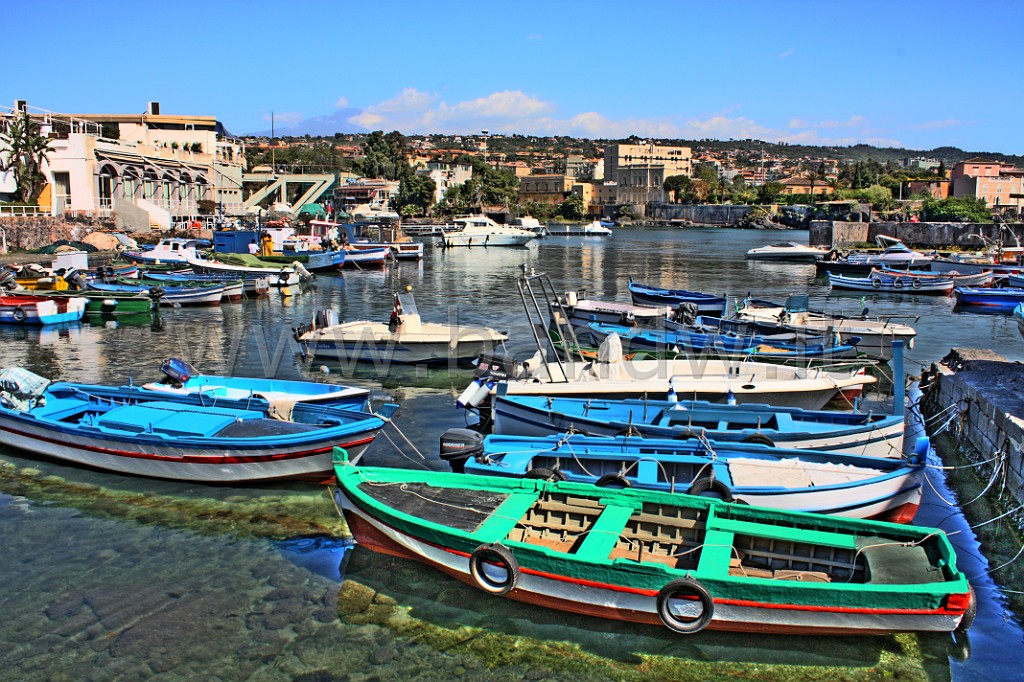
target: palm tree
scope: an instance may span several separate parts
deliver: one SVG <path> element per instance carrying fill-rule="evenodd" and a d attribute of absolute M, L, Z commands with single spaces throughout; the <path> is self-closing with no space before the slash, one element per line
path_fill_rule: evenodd
<path fill-rule="evenodd" d="M 0 171 L 13 171 L 17 187 L 17 194 L 20 201 L 27 204 L 35 200 L 45 181 L 41 168 L 48 155 L 50 140 L 41 134 L 40 126 L 31 120 L 27 112 L 22 112 L 21 117 L 8 120 L 6 133 L 0 133 L 0 147 L 6 147 L 8 151 L 6 163 L 0 158 Z"/>
<path fill-rule="evenodd" d="M 839 192 L 843 188 L 843 184 L 841 180 L 837 177 L 826 180 L 828 185 L 832 191 L 833 198 L 838 198 Z"/>
<path fill-rule="evenodd" d="M 814 203 L 814 191 L 815 185 L 817 181 L 823 179 L 819 173 L 815 171 L 808 171 L 804 176 L 810 183 L 810 202 L 812 206 Z"/>

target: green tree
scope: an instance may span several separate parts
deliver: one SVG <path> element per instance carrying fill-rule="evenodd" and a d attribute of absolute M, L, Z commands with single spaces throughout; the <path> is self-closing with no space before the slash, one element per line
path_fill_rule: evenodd
<path fill-rule="evenodd" d="M 942 222 L 959 222 L 988 223 L 992 222 L 991 212 L 984 199 L 970 196 L 964 197 L 951 197 L 941 200 L 929 199 L 924 202 L 923 213 L 929 221 Z"/>
<path fill-rule="evenodd" d="M 814 189 L 818 181 L 823 179 L 821 175 L 816 171 L 808 171 L 804 176 L 810 183 L 810 195 L 811 199 L 810 202 L 813 206 L 814 200 Z"/>
<path fill-rule="evenodd" d="M 396 204 L 405 215 L 405 207 L 412 207 L 414 212 L 425 213 L 433 206 L 436 189 L 436 182 L 426 175 L 409 174 L 401 180 L 396 198 Z"/>
<path fill-rule="evenodd" d="M 362 146 L 363 158 L 359 160 L 358 165 L 359 172 L 365 177 L 398 180 L 410 173 L 407 158 L 407 143 L 405 137 L 396 130 L 384 136 L 383 131 L 374 131 L 367 137 Z"/>
<path fill-rule="evenodd" d="M 585 216 L 586 206 L 582 196 L 575 194 L 571 194 L 559 205 L 558 210 L 559 215 L 569 220 L 580 220 Z"/>
<path fill-rule="evenodd" d="M 21 116 L 8 120 L 6 132 L 0 132 L 0 149 L 6 149 L 6 154 L 0 155 L 0 171 L 12 171 L 17 187 L 17 197 L 20 202 L 30 204 L 35 202 L 46 181 L 45 177 L 41 169 L 43 163 L 48 157 L 50 140 L 42 135 L 39 124 L 31 120 L 27 112 L 22 112 Z"/>
<path fill-rule="evenodd" d="M 695 179 L 692 183 L 690 192 L 694 200 L 699 203 L 705 202 L 712 192 L 712 184 L 702 179 Z"/>
<path fill-rule="evenodd" d="M 838 177 L 827 179 L 827 183 L 831 190 L 833 199 L 839 199 L 840 193 L 844 186 L 842 180 Z"/>
<path fill-rule="evenodd" d="M 784 191 L 786 187 L 782 184 L 777 182 L 764 182 L 758 189 L 757 197 L 759 202 L 763 204 L 774 204 Z"/>
<path fill-rule="evenodd" d="M 690 193 L 692 180 L 689 176 L 683 175 L 668 176 L 663 183 L 663 188 L 665 192 L 674 192 L 674 202 L 679 203 L 690 197 Z"/>

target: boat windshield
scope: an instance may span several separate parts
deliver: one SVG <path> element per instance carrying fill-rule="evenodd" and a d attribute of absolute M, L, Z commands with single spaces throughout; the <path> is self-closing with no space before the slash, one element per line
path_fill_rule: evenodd
<path fill-rule="evenodd" d="M 792 312 L 807 312 L 809 308 L 809 296 L 805 294 L 801 294 L 797 295 L 791 295 L 787 298 L 786 307 L 787 311 Z"/>
<path fill-rule="evenodd" d="M 410 293 L 398 293 L 396 296 L 402 314 L 409 315 L 418 315 L 417 307 L 413 295 Z"/>

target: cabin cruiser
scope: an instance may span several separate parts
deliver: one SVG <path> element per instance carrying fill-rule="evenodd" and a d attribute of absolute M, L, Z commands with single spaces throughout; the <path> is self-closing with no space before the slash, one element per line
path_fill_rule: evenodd
<path fill-rule="evenodd" d="M 450 233 L 445 233 L 442 237 L 441 246 L 446 247 L 501 246 L 521 246 L 536 238 L 536 234 L 530 230 L 499 224 L 488 217 L 483 215 L 458 217 L 452 221 L 457 225 L 461 225 L 461 229 Z"/>
<path fill-rule="evenodd" d="M 900 269 L 919 269 L 928 267 L 934 258 L 923 253 L 912 250 L 899 239 L 884 235 L 877 235 L 875 241 L 883 251 L 875 253 L 851 253 L 844 255 L 833 249 L 816 262 L 816 269 L 820 272 L 849 273 L 869 273 L 872 267 L 887 266 Z"/>

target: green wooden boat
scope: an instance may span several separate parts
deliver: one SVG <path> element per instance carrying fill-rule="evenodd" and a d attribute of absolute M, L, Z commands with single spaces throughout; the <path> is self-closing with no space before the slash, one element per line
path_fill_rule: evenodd
<path fill-rule="evenodd" d="M 85 313 L 122 314 L 132 314 L 150 311 L 154 306 L 154 300 L 144 293 L 83 290 L 79 291 L 44 291 L 39 290 L 31 292 L 31 295 L 48 298 L 62 298 L 79 297 L 88 299 Z"/>
<path fill-rule="evenodd" d="M 335 497 L 356 540 L 370 549 L 420 561 L 489 593 L 574 613 L 665 626 L 684 635 L 710 629 L 779 633 L 848 634 L 967 630 L 973 620 L 976 601 L 967 579 L 957 568 L 953 547 L 942 530 L 745 506 L 702 497 L 647 490 L 600 488 L 589 484 L 354 466 L 343 449 L 335 448 L 334 460 L 338 487 Z"/>

